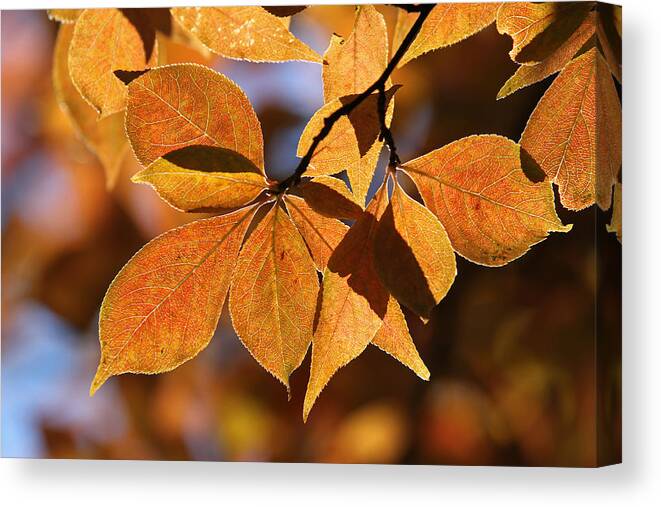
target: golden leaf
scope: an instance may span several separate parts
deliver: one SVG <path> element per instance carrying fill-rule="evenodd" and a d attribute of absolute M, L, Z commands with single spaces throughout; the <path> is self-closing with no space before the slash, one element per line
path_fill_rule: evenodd
<path fill-rule="evenodd" d="M 302 362 L 312 339 L 312 330 L 319 287 L 315 266 L 303 240 L 292 221 L 277 201 L 250 235 L 241 251 L 231 285 L 229 308 L 235 330 L 243 343 L 260 365 L 284 384 L 289 391 L 289 376 Z"/>
<path fill-rule="evenodd" d="M 571 210 L 580 210 L 596 202 L 604 211 L 610 207 L 612 186 L 615 182 L 621 165 L 621 106 L 609 69 L 597 49 L 593 48 L 568 64 L 548 89 L 534 110 L 522 135 L 521 145 L 552 181 L 558 185 L 562 205 Z"/>
<path fill-rule="evenodd" d="M 493 135 L 482 135 L 463 138 L 403 165 L 403 169 L 411 176 L 420 192 L 428 209 L 438 217 L 447 232 L 455 251 L 472 262 L 490 266 L 501 266 L 519 257 L 528 251 L 531 246 L 545 239 L 550 231 L 567 232 L 572 226 L 563 226 L 555 212 L 553 192 L 549 181 L 532 182 L 522 168 L 519 145 L 504 137 Z"/>
<path fill-rule="evenodd" d="M 611 221 L 607 226 L 608 232 L 615 233 L 619 241 L 622 242 L 622 184 L 618 182 L 615 186 L 613 198 L 613 203 Z"/>
<path fill-rule="evenodd" d="M 99 114 L 101 118 L 120 111 L 125 108 L 127 92 L 125 86 L 114 74 L 114 70 L 139 71 L 155 64 L 157 60 L 157 47 L 154 31 L 150 34 L 141 34 L 138 28 L 126 17 L 125 13 L 117 9 L 84 9 L 74 25 L 74 32 L 70 47 L 68 63 L 72 81 L 83 97 Z"/>
<path fill-rule="evenodd" d="M 298 192 L 305 200 L 308 205 L 318 213 L 324 216 L 332 218 L 349 219 L 357 219 L 362 215 L 363 211 L 362 207 L 357 204 L 353 196 L 343 181 L 338 178 L 327 176 L 319 176 L 310 180 L 304 181 L 297 187 Z"/>
<path fill-rule="evenodd" d="M 407 195 L 395 180 L 393 193 L 389 204 L 379 221 L 374 234 L 375 247 L 373 250 L 375 267 L 382 283 L 398 301 L 419 315 L 428 318 L 431 311 L 449 291 L 456 275 L 456 261 L 454 252 L 446 231 L 433 213 Z"/>
<path fill-rule="evenodd" d="M 72 83 L 69 72 L 68 63 L 68 52 L 74 29 L 73 25 L 62 24 L 59 29 L 55 45 L 53 63 L 53 81 L 56 100 L 61 108 L 70 118 L 77 132 L 86 146 L 100 161 L 105 171 L 107 187 L 112 188 L 116 181 L 122 160 L 127 152 L 128 144 L 125 136 L 123 114 L 117 113 L 100 120 L 96 112 L 81 96 Z"/>
<path fill-rule="evenodd" d="M 231 80 L 207 67 L 195 64 L 174 64 L 153 69 L 131 82 L 128 87 L 129 92 L 126 119 L 127 134 L 137 158 L 145 166 L 171 151 L 191 145 L 204 145 L 225 148 L 238 152 L 252 162 L 263 172 L 263 141 L 260 123 L 248 99 L 240 88 Z"/>
<path fill-rule="evenodd" d="M 297 60 L 321 63 L 321 58 L 315 51 L 298 39 L 289 31 L 282 19 L 271 14 L 261 7 L 242 6 L 240 7 L 184 7 L 171 9 L 173 17 L 186 29 L 203 43 L 210 51 L 228 58 L 258 62 L 276 62 Z"/>
<path fill-rule="evenodd" d="M 304 403 L 303 417 L 305 421 L 317 398 L 335 372 L 362 353 L 380 329 L 387 310 L 389 295 L 380 282 L 372 264 L 372 238 L 377 218 L 385 207 L 387 199 L 387 189 L 382 185 L 364 213 L 348 231 L 333 253 L 324 272 L 320 313 L 313 340 L 311 371 Z"/>
<path fill-rule="evenodd" d="M 536 65 L 524 65 L 520 66 L 512 77 L 506 82 L 498 93 L 497 99 L 501 99 L 518 90 L 536 83 L 557 72 L 564 68 L 595 33 L 597 18 L 596 13 L 592 12 L 588 16 L 574 33 L 551 55 Z"/>
<path fill-rule="evenodd" d="M 72 24 L 75 22 L 82 11 L 82 9 L 48 9 L 47 14 L 49 19 L 57 21 L 64 24 Z"/>
<path fill-rule="evenodd" d="M 495 3 L 456 3 L 452 4 L 437 4 L 431 11 L 418 34 L 397 66 L 401 67 L 410 61 L 430 51 L 449 46 L 461 41 L 478 32 L 492 23 L 495 19 L 499 4 Z M 414 22 L 418 14 L 399 14 L 397 24 L 401 26 L 395 30 L 394 52 L 398 49 L 403 39 Z"/>
<path fill-rule="evenodd" d="M 301 198 L 287 194 L 284 199 L 291 217 L 305 241 L 308 247 L 318 270 L 323 272 L 331 255 L 346 233 L 348 226 L 336 219 L 323 216 L 315 211 Z"/>
<path fill-rule="evenodd" d="M 206 347 L 214 334 L 235 266 L 243 237 L 255 210 L 251 208 L 233 213 L 191 223 L 169 231 L 149 242 L 123 267 L 110 286 L 102 303 L 99 324 L 101 360 L 90 390 L 91 395 L 111 376 L 126 373 L 158 373 L 171 370 L 193 357 Z"/>

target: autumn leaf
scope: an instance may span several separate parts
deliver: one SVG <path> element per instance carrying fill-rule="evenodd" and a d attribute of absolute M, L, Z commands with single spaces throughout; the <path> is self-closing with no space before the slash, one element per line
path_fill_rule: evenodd
<path fill-rule="evenodd" d="M 413 179 L 423 198 L 427 208 L 437 216 L 446 230 L 455 251 L 472 262 L 490 266 L 501 266 L 525 254 L 531 246 L 545 239 L 550 231 L 567 232 L 572 226 L 563 226 L 555 212 L 553 192 L 549 181 L 532 182 L 522 168 L 519 145 L 504 137 L 492 135 L 466 137 L 404 164 L 403 168 Z"/>
<path fill-rule="evenodd" d="M 126 115 L 126 131 L 132 147 L 138 160 L 146 166 L 171 151 L 191 145 L 204 145 L 230 149 L 244 156 L 263 172 L 263 141 L 260 123 L 248 99 L 240 88 L 228 78 L 205 66 L 194 64 L 175 64 L 152 69 L 130 83 L 128 87 L 128 101 Z"/>
<path fill-rule="evenodd" d="M 348 231 L 331 256 L 324 273 L 319 317 L 313 339 L 311 370 L 305 399 L 303 416 L 306 421 L 316 399 L 335 372 L 362 353 L 380 329 L 387 310 L 389 295 L 380 282 L 373 266 L 371 252 L 373 235 L 377 219 L 387 204 L 387 189 L 382 185 L 364 213 Z"/>
<path fill-rule="evenodd" d="M 327 176 L 319 176 L 303 182 L 297 188 L 298 193 L 304 198 L 308 205 L 318 213 L 324 216 L 332 218 L 349 219 L 358 219 L 364 211 L 356 201 L 344 182 L 338 178 Z"/>
<path fill-rule="evenodd" d="M 599 16 L 596 26 L 597 35 L 599 46 L 611 72 L 616 79 L 620 82 L 622 81 L 621 56 L 621 36 L 620 34 L 609 36 L 609 35 L 604 24 L 603 16 Z M 613 20 L 614 28 L 616 28 L 617 19 Z M 616 6 L 610 6 L 614 8 L 614 13 L 617 12 Z"/>
<path fill-rule="evenodd" d="M 521 2 L 503 3 L 497 14 L 497 28 L 499 33 L 511 35 L 513 42 L 513 49 L 509 52 L 512 60 L 524 64 L 535 64 L 541 62 L 557 50 L 580 25 L 592 7 L 591 2 L 543 2 L 539 3 Z"/>
<path fill-rule="evenodd" d="M 622 184 L 618 182 L 615 185 L 612 210 L 611 222 L 607 226 L 608 232 L 615 233 L 619 241 L 622 242 Z"/>
<path fill-rule="evenodd" d="M 182 211 L 200 211 L 240 207 L 251 202 L 267 188 L 265 178 L 253 163 L 238 153 L 223 148 L 192 145 L 167 154 L 153 162 L 144 170 L 134 175 L 132 181 L 151 185 L 164 200 L 174 207 Z"/>
<path fill-rule="evenodd" d="M 455 255 L 445 229 L 433 213 L 407 195 L 395 180 L 393 193 L 389 204 L 379 221 L 374 234 L 375 247 L 373 251 L 375 267 L 382 283 L 397 300 L 420 316 L 429 317 L 431 311 L 448 292 L 456 275 L 456 264 Z"/>
<path fill-rule="evenodd" d="M 242 240 L 254 211 L 254 207 L 229 214 L 195 222 L 167 232 L 148 243 L 124 266 L 110 286 L 102 303 L 99 324 L 101 360 L 90 390 L 91 395 L 111 376 L 126 373 L 158 373 L 171 370 L 196 355 L 207 346 L 215 330 L 233 274 Z"/>
<path fill-rule="evenodd" d="M 495 20 L 499 3 L 455 3 L 453 4 L 437 4 L 431 11 L 424 23 L 419 33 L 398 64 L 400 68 L 410 61 L 428 52 L 457 43 L 480 31 Z M 399 11 L 393 44 L 393 51 L 397 50 L 417 17 L 418 13 L 407 13 Z"/>
<path fill-rule="evenodd" d="M 228 58 L 258 62 L 277 62 L 297 60 L 321 63 L 321 57 L 314 51 L 291 33 L 282 19 L 268 12 L 262 7 L 244 6 L 240 7 L 184 7 L 171 9 L 173 17 L 187 30 L 201 41 L 210 51 Z"/>
<path fill-rule="evenodd" d="M 47 12 L 49 19 L 57 21 L 64 24 L 72 24 L 75 22 L 82 11 L 82 9 L 48 9 Z"/>
<path fill-rule="evenodd" d="M 60 107 L 69 117 L 75 129 L 88 149 L 97 156 L 105 171 L 107 187 L 112 188 L 116 181 L 120 168 L 121 163 L 128 149 L 128 144 L 125 136 L 123 116 L 118 113 L 99 120 L 96 112 L 81 96 L 72 83 L 69 72 L 68 63 L 68 52 L 74 29 L 73 25 L 62 24 L 59 28 L 54 50 L 53 65 L 53 82 L 56 99 Z"/>
<path fill-rule="evenodd" d="M 555 73 L 563 69 L 590 39 L 594 36 L 597 22 L 597 13 L 591 12 L 579 27 L 556 51 L 537 65 L 521 65 L 510 79 L 506 82 L 498 93 L 497 99 L 503 98 L 520 89 L 538 82 Z"/>
<path fill-rule="evenodd" d="M 101 118 L 123 110 L 126 103 L 126 87 L 114 74 L 115 70 L 138 71 L 154 65 L 157 60 L 157 49 L 154 32 L 151 47 L 147 47 L 138 28 L 132 24 L 123 12 L 117 9 L 85 9 L 79 16 L 75 24 L 74 32 L 70 47 L 68 62 L 72 81 L 83 97 L 98 113 Z"/>
<path fill-rule="evenodd" d="M 319 286 L 315 266 L 304 242 L 295 225 L 280 205 L 276 203 L 250 235 L 241 251 L 231 286 L 229 308 L 235 330 L 243 343 L 260 365 L 285 385 L 289 391 L 289 376 L 301 363 L 312 339 L 312 330 Z"/>
<path fill-rule="evenodd" d="M 287 194 L 284 201 L 291 217 L 308 247 L 308 248 L 318 270 L 323 272 L 331 255 L 346 233 L 348 226 L 336 219 L 323 216 L 311 208 L 302 198 Z"/>
<path fill-rule="evenodd" d="M 557 184 L 563 206 L 571 210 L 580 210 L 596 202 L 604 211 L 610 207 L 612 186 L 615 182 L 621 165 L 621 106 L 609 69 L 597 49 L 593 48 L 568 64 L 548 89 L 533 111 L 521 138 L 521 145 L 531 156 L 551 180 Z"/>

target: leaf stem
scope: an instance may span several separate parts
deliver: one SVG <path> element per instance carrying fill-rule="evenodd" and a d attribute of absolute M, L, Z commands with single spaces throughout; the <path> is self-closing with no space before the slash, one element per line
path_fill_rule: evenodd
<path fill-rule="evenodd" d="M 325 118 L 323 127 L 313 140 L 307 151 L 301 159 L 293 174 L 278 184 L 277 193 L 283 192 L 300 182 L 302 176 L 308 168 L 313 155 L 318 146 L 328 135 L 337 121 L 342 117 L 348 115 L 374 92 L 379 91 L 379 113 L 381 125 L 381 136 L 385 141 L 390 151 L 390 162 L 399 161 L 392 133 L 385 123 L 386 108 L 385 85 L 393 72 L 420 31 L 424 22 L 433 8 L 435 4 L 421 4 L 407 7 L 415 7 L 415 11 L 420 13 L 396 52 L 379 78 L 363 92 Z"/>

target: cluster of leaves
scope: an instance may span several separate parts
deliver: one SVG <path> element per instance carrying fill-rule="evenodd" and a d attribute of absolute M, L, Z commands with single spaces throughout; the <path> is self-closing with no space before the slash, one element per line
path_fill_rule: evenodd
<path fill-rule="evenodd" d="M 484 266 L 501 266 L 515 260 L 553 232 L 568 232 L 556 214 L 552 181 L 558 184 L 563 205 L 578 210 L 596 201 L 604 210 L 610 206 L 610 190 L 619 170 L 619 100 L 602 55 L 604 44 L 582 33 L 596 30 L 597 12 L 583 4 L 560 8 L 555 4 L 482 4 L 401 6 L 390 48 L 385 19 L 374 6 L 357 7 L 352 33 L 345 39 L 334 35 L 323 58 L 289 33 L 286 17 L 301 9 L 273 13 L 258 7 L 214 8 L 173 8 L 170 12 L 188 39 L 222 56 L 259 62 L 301 60 L 322 64 L 324 104 L 312 117 L 301 135 L 297 153 L 302 160 L 292 176 L 281 182 L 269 180 L 265 173 L 261 125 L 246 95 L 232 80 L 206 67 L 191 63 L 153 66 L 158 44 L 149 42 L 149 16 L 116 10 L 84 11 L 69 16 L 76 23 L 59 28 L 55 83 L 75 120 L 77 113 L 70 103 L 81 98 L 100 115 L 77 120 L 85 137 L 103 159 L 101 124 L 123 112 L 128 143 L 144 168 L 132 180 L 152 186 L 167 203 L 184 212 L 213 212 L 217 215 L 169 231 L 146 244 L 122 269 L 107 291 L 100 314 L 101 361 L 90 390 L 93 394 L 110 376 L 125 373 L 158 373 L 174 369 L 204 349 L 214 334 L 227 295 L 234 329 L 255 360 L 289 389 L 289 378 L 312 346 L 311 368 L 303 413 L 305 419 L 331 376 L 373 344 L 428 380 L 429 374 L 410 336 L 402 305 L 424 320 L 449 291 L 456 276 L 456 254 Z M 471 135 L 405 163 L 399 160 L 390 126 L 395 110 L 392 70 L 428 52 L 459 42 L 496 21 L 499 30 L 514 36 L 513 58 L 523 65 L 505 87 L 512 91 L 563 70 L 533 113 L 520 144 L 498 135 Z M 387 176 L 368 204 L 365 200 L 384 144 L 391 151 Z M 418 189 L 424 204 L 412 198 L 398 180 L 405 173 Z M 351 188 L 337 175 L 345 170 Z"/>

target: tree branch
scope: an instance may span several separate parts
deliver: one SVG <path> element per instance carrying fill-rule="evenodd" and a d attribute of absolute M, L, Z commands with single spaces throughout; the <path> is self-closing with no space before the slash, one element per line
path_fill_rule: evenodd
<path fill-rule="evenodd" d="M 308 168 L 313 155 L 318 146 L 328 135 L 337 121 L 342 117 L 348 115 L 374 92 L 379 91 L 379 109 L 381 136 L 387 144 L 391 154 L 391 161 L 399 161 L 392 134 L 386 124 L 385 116 L 386 112 L 385 86 L 392 73 L 420 31 L 434 4 L 422 4 L 408 7 L 415 7 L 420 14 L 403 40 L 400 46 L 379 78 L 369 87 L 355 98 L 332 113 L 324 120 L 324 124 L 321 130 L 314 138 L 309 148 L 300 161 L 293 174 L 278 184 L 274 190 L 278 194 L 299 183 L 302 176 Z"/>

